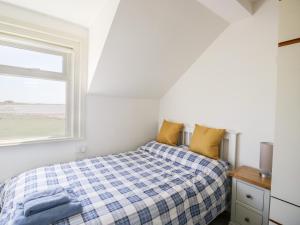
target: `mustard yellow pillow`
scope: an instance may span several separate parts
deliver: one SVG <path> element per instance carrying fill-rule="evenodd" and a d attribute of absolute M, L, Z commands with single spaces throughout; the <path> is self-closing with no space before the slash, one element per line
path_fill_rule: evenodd
<path fill-rule="evenodd" d="M 216 129 L 198 125 L 196 124 L 190 145 L 190 150 L 196 153 L 198 153 L 213 159 L 219 159 L 220 157 L 220 153 L 219 146 L 223 138 L 225 133 L 225 129 Z"/>
<path fill-rule="evenodd" d="M 180 133 L 181 132 L 183 128 L 183 125 L 184 124 L 171 122 L 164 120 L 159 133 L 157 137 L 157 142 L 158 142 L 170 145 L 175 146 L 177 145 Z"/>

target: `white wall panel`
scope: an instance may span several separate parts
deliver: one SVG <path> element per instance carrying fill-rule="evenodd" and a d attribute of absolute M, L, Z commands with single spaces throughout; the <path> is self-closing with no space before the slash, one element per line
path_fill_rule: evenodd
<path fill-rule="evenodd" d="M 241 132 L 239 143 L 239 148 L 238 160 L 240 165 L 259 166 L 259 141 L 273 141 L 274 133 L 277 67 L 277 39 L 278 35 L 277 12 L 277 1 L 267 0 L 263 4 L 253 16 L 230 25 L 217 39 L 198 59 L 160 101 L 160 120 L 165 118 L 183 122 L 190 124 L 199 123 L 211 126 L 229 129 Z"/>

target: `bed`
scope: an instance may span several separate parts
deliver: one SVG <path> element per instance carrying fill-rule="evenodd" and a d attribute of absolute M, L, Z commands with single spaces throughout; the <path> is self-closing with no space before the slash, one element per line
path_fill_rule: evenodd
<path fill-rule="evenodd" d="M 121 225 L 138 224 L 199 224 L 204 225 L 208 224 L 218 215 L 226 209 L 226 201 L 229 191 L 229 182 L 227 175 L 230 161 L 232 167 L 235 163 L 236 134 L 227 132 L 222 143 L 223 160 L 213 160 L 189 151 L 184 146 L 174 147 L 152 141 L 140 147 L 135 151 L 113 155 L 91 158 L 73 162 L 53 165 L 39 168 L 25 172 L 8 180 L 1 189 L 0 196 L 1 213 L 0 218 L 0 225 L 10 225 L 17 203 L 30 193 L 57 186 L 71 187 L 78 195 L 83 207 L 83 213 L 59 221 L 54 225 L 90 225 L 113 224 Z M 190 136 L 190 130 L 183 131 L 182 140 L 183 144 L 187 144 Z"/>

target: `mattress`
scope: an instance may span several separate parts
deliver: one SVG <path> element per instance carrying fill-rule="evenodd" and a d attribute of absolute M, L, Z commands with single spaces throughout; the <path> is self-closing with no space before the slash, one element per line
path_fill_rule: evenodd
<path fill-rule="evenodd" d="M 59 186 L 72 188 L 76 192 L 83 207 L 83 213 L 58 221 L 55 225 L 74 225 L 131 224 L 199 224 L 204 225 L 208 224 L 219 214 L 226 209 L 226 198 L 229 191 L 229 185 L 227 175 L 228 164 L 223 161 L 210 159 L 192 152 L 182 147 L 173 147 L 152 141 L 134 151 L 113 155 L 92 158 L 71 162 L 42 167 L 25 172 L 6 181 L 0 192 L 0 205 L 1 209 L 0 220 L 0 225 L 11 225 L 17 204 L 23 201 L 24 197 L 31 193 Z"/>

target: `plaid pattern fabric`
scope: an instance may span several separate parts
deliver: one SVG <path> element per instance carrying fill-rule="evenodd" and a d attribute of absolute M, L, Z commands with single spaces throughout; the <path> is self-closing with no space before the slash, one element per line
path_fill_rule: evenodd
<path fill-rule="evenodd" d="M 199 224 L 204 225 L 210 222 L 225 209 L 225 200 L 228 189 L 228 182 L 226 176 L 227 165 L 223 162 L 209 159 L 186 150 L 157 143 L 153 141 L 141 147 L 136 151 L 119 154 L 93 158 L 67 163 L 38 168 L 21 174 L 7 181 L 0 198 L 1 208 L 0 225 L 10 225 L 17 203 L 22 202 L 25 196 L 33 192 L 40 191 L 57 186 L 68 187 L 72 188 L 78 195 L 83 207 L 83 212 L 78 215 L 59 221 L 54 225 L 91 225 L 114 224 L 118 225 L 149 224 Z"/>

